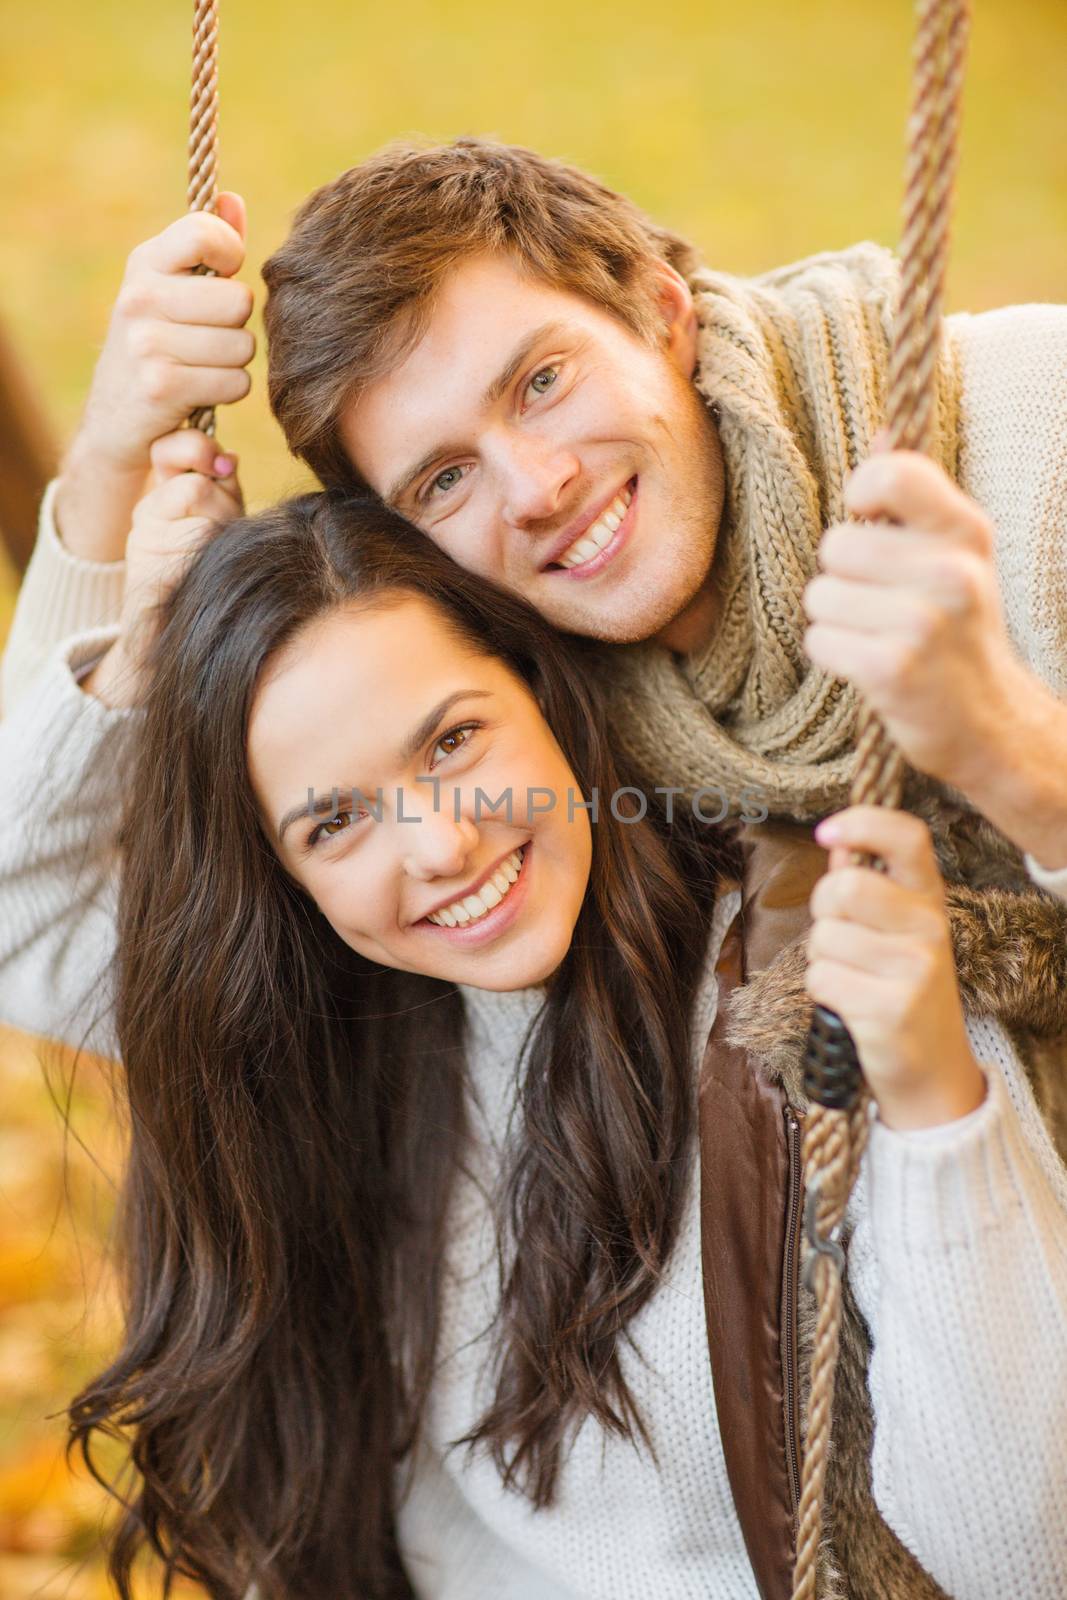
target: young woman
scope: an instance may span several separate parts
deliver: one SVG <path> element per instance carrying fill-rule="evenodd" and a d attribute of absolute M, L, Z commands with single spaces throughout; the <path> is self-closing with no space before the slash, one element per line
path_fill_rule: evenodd
<path fill-rule="evenodd" d="M 737 861 L 733 839 L 676 802 L 670 823 L 648 775 L 619 772 L 582 653 L 516 600 L 462 572 L 376 504 L 312 494 L 226 528 L 208 541 L 164 607 L 130 759 L 119 917 L 117 1026 L 129 1099 L 132 1138 L 120 1220 L 128 1287 L 125 1342 L 115 1362 L 72 1405 L 73 1436 L 90 1455 L 97 1432 L 128 1428 L 139 1481 L 113 1544 L 112 1575 L 127 1600 L 133 1558 L 145 1540 L 220 1600 L 426 1596 L 438 1600 L 585 1600 L 610 1595 L 750 1597 L 757 1593 L 727 1483 L 708 1376 L 694 1172 L 696 1067 L 715 1005 L 714 959 L 739 897 L 716 889 Z M 812 934 L 824 946 L 823 999 L 841 979 L 843 917 L 852 977 L 891 958 L 887 984 L 869 979 L 853 1017 L 885 1117 L 968 1118 L 986 1089 L 961 1016 L 934 857 L 913 818 L 902 836 L 870 822 L 848 841 L 884 849 L 894 882 L 879 881 L 869 905 L 830 906 Z"/>
<path fill-rule="evenodd" d="M 469 1134 L 466 987 L 538 994 L 521 1029 L 503 1018 L 513 1055 L 531 1023 L 504 1209 L 518 1249 L 501 1291 L 502 1359 L 492 1399 L 472 1431 L 505 1473 L 550 1499 L 568 1434 L 586 1412 L 608 1430 L 633 1423 L 615 1337 L 651 1296 L 672 1250 L 690 1168 L 692 1116 L 688 1016 L 698 982 L 725 837 L 692 819 L 671 829 L 622 784 L 582 659 L 526 606 L 468 577 L 380 509 L 313 495 L 232 526 L 207 546 L 178 589 L 158 642 L 130 777 L 119 934 L 117 1023 L 134 1130 L 123 1214 L 130 1297 L 126 1348 L 73 1410 L 80 1438 L 115 1418 L 134 1420 L 143 1490 L 117 1541 L 114 1570 L 123 1590 L 130 1556 L 145 1531 L 219 1595 L 237 1594 L 257 1574 L 263 1597 L 389 1593 L 394 1465 L 413 1445 L 432 1378 L 453 1188 Z"/>

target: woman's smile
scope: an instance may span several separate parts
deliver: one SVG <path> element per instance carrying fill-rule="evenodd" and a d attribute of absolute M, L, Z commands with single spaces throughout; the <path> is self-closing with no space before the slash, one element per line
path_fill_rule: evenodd
<path fill-rule="evenodd" d="M 531 868 L 532 844 L 529 840 L 525 846 L 508 852 L 479 877 L 470 888 L 421 919 L 416 926 L 468 948 L 489 942 L 514 925 L 526 898 Z"/>

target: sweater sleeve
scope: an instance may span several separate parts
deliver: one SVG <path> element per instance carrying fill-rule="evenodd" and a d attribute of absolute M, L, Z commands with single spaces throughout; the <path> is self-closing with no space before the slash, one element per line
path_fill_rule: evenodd
<path fill-rule="evenodd" d="M 1021 657 L 1061 699 L 1067 699 L 1067 305 L 1033 304 L 1007 307 L 978 314 L 958 313 L 946 320 L 960 358 L 961 390 L 959 484 L 988 513 L 995 531 L 995 561 L 1008 632 Z M 1067 868 L 1050 871 L 1027 854 L 1026 869 L 1034 882 L 1054 894 L 1067 899 Z M 1067 778 L 1064 774 L 1064 809 L 1067 814 Z"/>
<path fill-rule="evenodd" d="M 1008 632 L 1024 660 L 1058 696 L 1067 698 L 1067 305 L 1036 304 L 1007 307 L 974 315 L 960 312 L 947 320 L 960 359 L 961 381 L 959 485 L 986 510 L 995 531 L 995 560 Z"/>
<path fill-rule="evenodd" d="M 0 725 L 0 1022 L 114 1058 L 118 1052 L 113 1029 L 111 983 L 117 904 L 117 854 L 115 839 L 121 806 L 122 747 L 126 734 L 140 714 L 135 709 L 111 708 L 80 690 L 73 672 L 113 640 L 115 628 L 91 630 L 57 644 Z"/>
<path fill-rule="evenodd" d="M 876 1119 L 857 1192 L 856 1223 L 849 1251 L 849 1278 L 872 1335 L 870 1386 L 875 1422 L 872 1470 L 875 1499 L 887 1521 L 946 1591 L 965 1600 L 999 1600 L 1010 1593 L 1045 1600 L 1067 1594 L 1067 1462 L 1062 1449 L 1067 1410 L 1067 1173 L 1048 1135 L 1022 1067 L 1005 1032 L 992 1018 L 967 1019 L 972 1046 L 988 1078 L 987 1099 L 973 1114 L 941 1127 L 913 1132 L 892 1131 Z"/>
<path fill-rule="evenodd" d="M 0 716 L 11 713 L 59 641 L 117 622 L 123 597 L 125 562 L 99 563 L 72 555 L 61 542 L 55 522 L 54 509 L 57 479 L 48 485 L 40 508 L 37 540 L 21 585 L 7 642 L 0 663 Z"/>

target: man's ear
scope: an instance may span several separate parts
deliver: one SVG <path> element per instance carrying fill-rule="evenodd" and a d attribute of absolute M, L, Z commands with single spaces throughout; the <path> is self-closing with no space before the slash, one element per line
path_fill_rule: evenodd
<path fill-rule="evenodd" d="M 698 324 L 692 293 L 684 278 L 665 260 L 657 258 L 653 265 L 654 285 L 661 318 L 662 336 L 666 346 L 667 353 L 685 377 L 691 378 L 696 368 Z"/>

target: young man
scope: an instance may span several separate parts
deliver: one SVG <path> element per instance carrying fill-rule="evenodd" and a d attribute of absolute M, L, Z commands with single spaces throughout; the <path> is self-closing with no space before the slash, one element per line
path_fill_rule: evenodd
<path fill-rule="evenodd" d="M 271 400 L 291 446 L 328 482 L 367 483 L 464 565 L 512 587 L 561 627 L 608 641 L 657 640 L 656 685 L 704 706 L 715 723 L 703 768 L 669 775 L 725 784 L 736 808 L 741 780 L 762 784 L 774 813 L 813 816 L 846 796 L 855 694 L 838 694 L 841 678 L 871 699 L 911 764 L 959 790 L 1045 869 L 1067 871 L 1062 774 L 1067 764 L 1067 549 L 1060 492 L 1067 469 L 1067 309 L 1040 306 L 949 320 L 937 449 L 968 496 L 926 461 L 901 454 L 863 462 L 879 417 L 893 268 L 873 247 L 812 260 L 747 293 L 740 281 L 702 273 L 693 250 L 584 175 L 526 153 L 465 141 L 439 150 L 387 150 L 312 196 L 267 270 Z M 220 217 L 188 216 L 132 254 L 82 426 L 42 518 L 44 532 L 5 657 L 4 696 L 8 710 L 50 643 L 73 622 L 112 621 L 132 509 L 143 487 L 151 443 L 176 427 L 192 405 L 237 400 L 248 390 L 250 292 L 233 278 L 243 262 L 241 203 L 226 195 Z M 213 474 L 214 442 L 192 433 L 168 448 L 168 464 Z M 234 505 L 194 478 L 178 478 L 173 492 L 194 512 L 232 513 Z M 891 531 L 823 531 L 846 513 L 903 524 Z M 667 651 L 681 653 L 689 680 L 680 692 Z M 189 275 L 201 259 L 219 276 Z"/>
<path fill-rule="evenodd" d="M 895 272 L 885 253 L 866 245 L 747 282 L 703 270 L 691 249 L 584 175 L 526 152 L 463 140 L 449 148 L 388 150 L 312 196 L 267 270 L 270 399 L 291 446 L 330 484 L 371 487 L 458 561 L 522 594 L 560 627 L 602 639 L 615 733 L 667 787 L 719 789 L 735 812 L 754 786 L 774 816 L 806 822 L 845 803 L 855 763 L 856 690 L 872 699 L 910 763 L 930 778 L 944 819 L 956 790 L 1024 852 L 1031 877 L 1067 897 L 1067 580 L 1067 310 L 1043 306 L 951 320 L 939 371 L 934 463 L 905 455 L 867 457 L 880 420 Z M 4 663 L 7 844 L 0 879 L 10 933 L 0 954 L 0 1014 L 25 1026 L 70 1037 L 74 993 L 110 946 L 112 854 L 97 847 L 87 865 L 86 813 L 95 803 L 112 815 L 119 776 L 97 759 L 135 699 L 139 615 L 202 532 L 202 517 L 233 515 L 232 462 L 199 434 L 172 432 L 192 406 L 240 398 L 247 388 L 249 292 L 233 280 L 243 261 L 241 206 L 227 196 L 220 218 L 186 217 L 132 255 L 80 434 L 42 511 L 42 528 Z M 912 1496 L 895 1516 L 912 1549 L 953 1592 L 1004 1593 L 987 1548 L 949 1549 L 958 1517 L 949 1438 L 927 1443 L 946 1505 Z M 174 512 L 186 513 L 172 547 L 160 549 L 128 530 L 153 448 Z M 963 885 L 1020 887 L 986 835 L 967 859 L 945 827 Z M 956 1126 L 934 1129 L 923 1160 L 944 1159 Z M 892 1595 L 939 1593 L 910 1568 Z M 993 1403 L 980 1382 L 952 1415 Z M 19 796 L 33 793 L 34 828 L 17 826 Z M 835 527 L 847 512 L 900 527 Z M 883 1482 L 905 1495 L 908 1475 L 882 1464 Z M 1030 1546 L 1023 1508 L 1007 1544 Z M 1058 1159 L 1036 1134 L 1032 1162 Z M 872 1535 L 863 1558 L 877 1571 L 881 1546 Z M 1004 1448 L 1005 1483 L 1024 1467 Z M 911 1513 L 934 1529 L 905 1529 Z M 201 261 L 219 276 L 190 276 Z"/>

